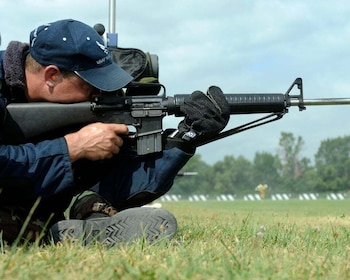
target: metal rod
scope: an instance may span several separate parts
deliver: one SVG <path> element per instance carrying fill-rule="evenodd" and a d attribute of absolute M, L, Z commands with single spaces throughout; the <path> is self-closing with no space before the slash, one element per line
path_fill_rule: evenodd
<path fill-rule="evenodd" d="M 109 32 L 111 33 L 115 33 L 116 27 L 116 0 L 110 0 L 109 3 Z"/>
<path fill-rule="evenodd" d="M 321 98 L 319 99 L 304 99 L 303 101 L 303 105 L 307 106 L 320 105 L 343 105 L 350 104 L 350 98 Z M 290 100 L 291 106 L 299 106 L 300 104 L 299 100 Z"/>

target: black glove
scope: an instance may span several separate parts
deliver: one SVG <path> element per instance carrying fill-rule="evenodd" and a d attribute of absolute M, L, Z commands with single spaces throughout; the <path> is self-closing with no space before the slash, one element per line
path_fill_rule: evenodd
<path fill-rule="evenodd" d="M 196 91 L 192 93 L 190 98 L 184 102 L 180 109 L 186 116 L 183 122 L 180 123 L 178 128 L 180 132 L 184 132 L 182 138 L 189 141 L 192 139 L 198 142 L 209 140 L 225 128 L 230 118 L 230 107 L 221 89 L 215 86 L 210 86 L 206 94 L 200 91 Z"/>
<path fill-rule="evenodd" d="M 175 147 L 179 148 L 188 153 L 194 153 L 197 146 L 201 145 L 217 136 L 226 126 L 230 117 L 230 107 L 221 89 L 215 86 L 210 86 L 206 94 L 200 91 L 193 92 L 189 98 L 181 105 L 180 109 L 185 115 L 185 119 L 178 124 L 178 130 L 168 129 L 164 132 L 163 137 L 164 149 L 170 149 Z"/>

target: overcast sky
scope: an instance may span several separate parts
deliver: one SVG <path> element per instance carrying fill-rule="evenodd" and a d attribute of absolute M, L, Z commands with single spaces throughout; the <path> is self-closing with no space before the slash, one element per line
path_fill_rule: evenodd
<path fill-rule="evenodd" d="M 348 54 L 350 47 L 350 2 L 346 0 L 329 1 L 321 0 L 302 1 L 298 0 L 179 0 L 175 1 L 143 0 L 117 0 L 116 5 L 116 30 L 119 35 L 119 46 L 137 48 L 159 55 L 160 81 L 166 86 L 168 95 L 188 93 L 198 89 L 205 91 L 207 87 L 214 84 L 222 88 L 225 93 L 285 93 L 295 78 L 302 77 L 304 82 L 304 99 L 332 97 L 350 97 L 350 58 Z M 204 160 L 211 163 L 221 160 L 227 155 L 242 156 L 252 160 L 256 152 L 276 152 L 281 132 L 290 132 L 303 138 L 305 143 L 302 155 L 312 160 L 322 140 L 350 134 L 350 106 L 311 106 L 301 113 L 294 106 L 282 120 L 212 143 L 198 149 Z M 109 31 L 109 0 L 61 0 L 57 1 L 37 0 L 0 0 L 0 31 L 2 38 L 1 50 L 12 40 L 28 42 L 30 31 L 41 24 L 65 18 L 73 18 L 91 25 L 102 22 Z M 233 115 L 228 127 L 233 127 L 258 116 L 239 116 Z M 173 127 L 179 119 L 168 117 L 164 120 L 165 127 Z"/>

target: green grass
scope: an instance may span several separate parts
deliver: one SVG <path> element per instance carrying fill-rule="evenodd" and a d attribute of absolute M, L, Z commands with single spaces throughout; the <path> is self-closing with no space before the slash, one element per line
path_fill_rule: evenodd
<path fill-rule="evenodd" d="M 350 279 L 350 216 L 349 201 L 329 201 L 325 200 L 309 201 L 290 200 L 286 201 L 180 202 L 162 203 L 163 207 L 174 213 L 178 220 L 179 230 L 174 240 L 169 243 L 163 242 L 151 245 L 139 241 L 131 245 L 118 245 L 109 249 L 97 244 L 84 247 L 74 244 L 20 247 L 15 249 L 3 245 L 0 263 L 0 279 L 7 279 Z"/>

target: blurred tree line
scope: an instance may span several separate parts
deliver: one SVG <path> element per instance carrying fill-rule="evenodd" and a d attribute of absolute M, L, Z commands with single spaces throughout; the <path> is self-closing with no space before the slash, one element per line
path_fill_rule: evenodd
<path fill-rule="evenodd" d="M 342 192 L 350 190 L 350 136 L 339 137 L 322 141 L 314 159 L 314 165 L 308 158 L 302 157 L 302 151 L 304 143 L 302 137 L 295 137 L 292 133 L 282 132 L 280 137 L 278 151 L 274 154 L 263 152 L 256 153 L 253 160 L 251 161 L 242 156 L 226 156 L 223 160 L 210 165 L 203 161 L 200 155 L 196 154 L 184 167 L 180 173 L 185 172 L 197 172 L 198 176 L 178 176 L 170 193 L 183 195 L 196 194 L 234 194 L 239 195 L 252 193 L 258 184 L 267 184 L 270 193 L 296 193 L 311 192 L 315 193 L 330 192 Z"/>

